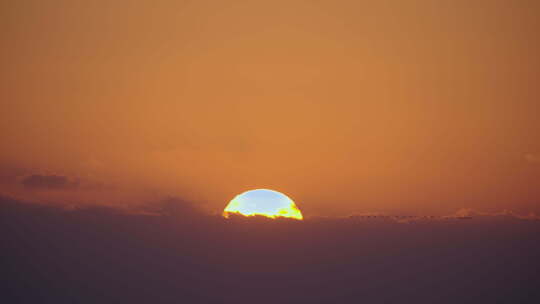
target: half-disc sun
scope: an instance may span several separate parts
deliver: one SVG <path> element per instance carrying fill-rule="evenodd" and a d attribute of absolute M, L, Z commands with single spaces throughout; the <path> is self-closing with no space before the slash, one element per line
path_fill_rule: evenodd
<path fill-rule="evenodd" d="M 223 211 L 223 216 L 227 218 L 231 214 L 240 214 L 246 216 L 260 215 L 272 218 L 280 217 L 291 218 L 301 220 L 303 219 L 302 213 L 297 207 L 293 200 L 281 193 L 276 191 L 265 189 L 258 189 L 245 192 L 238 195 L 232 200 L 229 203 Z"/>

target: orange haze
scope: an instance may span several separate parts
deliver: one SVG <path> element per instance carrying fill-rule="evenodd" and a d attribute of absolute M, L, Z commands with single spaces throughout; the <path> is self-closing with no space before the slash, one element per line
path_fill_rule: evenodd
<path fill-rule="evenodd" d="M 152 195 L 176 196 L 207 203 L 209 207 L 220 212 L 233 195 L 252 188 L 271 188 L 294 196 L 301 209 L 312 214 L 347 214 L 365 211 L 427 213 L 446 213 L 462 207 L 490 210 L 540 211 L 540 34 L 540 6 L 538 1 L 434 1 L 430 0 L 394 1 L 70 1 L 19 0 L 0 3 L 0 63 L 0 169 L 4 172 L 0 181 L 1 193 L 40 196 L 19 185 L 21 177 L 30 174 L 58 174 L 90 184 L 51 192 L 69 192 L 69 200 L 88 200 L 99 189 L 111 187 L 126 194 L 144 190 Z M 119 201 L 131 201 L 128 195 Z"/>

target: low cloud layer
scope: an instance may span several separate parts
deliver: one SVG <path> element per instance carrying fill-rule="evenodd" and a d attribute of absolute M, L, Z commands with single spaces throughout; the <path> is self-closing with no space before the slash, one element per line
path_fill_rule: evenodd
<path fill-rule="evenodd" d="M 132 212 L 109 207 L 80 207 L 68 209 L 27 203 L 4 197 L 0 199 L 0 236 L 3 241 L 1 265 L 3 275 L 8 279 L 2 296 L 6 303 L 30 303 L 43 302 L 66 303 L 295 303 L 399 303 L 403 302 L 426 303 L 538 303 L 540 296 L 537 288 L 540 248 L 538 241 L 540 226 L 537 221 L 517 221 L 507 217 L 473 217 L 469 220 L 431 220 L 419 225 L 404 225 L 394 220 L 377 221 L 382 215 L 369 214 L 365 221 L 360 218 L 315 218 L 304 221 L 236 217 L 228 220 L 216 215 L 207 215 L 191 202 L 178 199 L 169 199 Z M 475 215 L 470 211 L 459 211 L 456 216 Z"/>

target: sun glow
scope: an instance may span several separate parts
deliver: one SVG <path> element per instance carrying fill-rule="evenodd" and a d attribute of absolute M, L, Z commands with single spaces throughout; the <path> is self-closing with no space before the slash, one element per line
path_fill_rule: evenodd
<path fill-rule="evenodd" d="M 281 193 L 276 191 L 265 189 L 258 189 L 245 192 L 238 195 L 233 199 L 229 203 L 223 211 L 223 216 L 228 218 L 230 214 L 238 214 L 246 216 L 250 216 L 259 215 L 271 218 L 283 217 L 287 218 L 291 218 L 299 220 L 303 219 L 302 213 L 297 207 L 293 200 Z"/>

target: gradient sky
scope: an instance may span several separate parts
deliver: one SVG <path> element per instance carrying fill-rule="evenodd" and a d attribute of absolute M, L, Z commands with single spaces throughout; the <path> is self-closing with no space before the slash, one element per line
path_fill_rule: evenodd
<path fill-rule="evenodd" d="M 424 213 L 446 213 L 463 207 L 489 211 L 505 209 L 540 212 L 540 38 L 540 5 L 538 1 L 433 1 L 429 0 L 395 1 L 42 1 L 21 0 L 0 2 L 0 60 L 2 67 L 0 74 L 0 191 L 13 195 L 39 197 L 51 195 L 71 200 L 127 203 L 144 194 L 180 197 L 205 203 L 218 213 L 235 195 L 252 188 L 271 188 L 285 193 L 311 214 L 347 214 L 370 211 Z M 55 174 L 73 179 L 80 186 L 37 192 L 20 184 L 21 177 L 32 174 Z"/>

